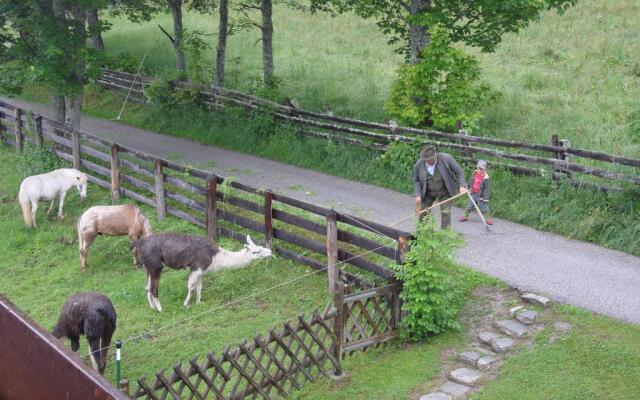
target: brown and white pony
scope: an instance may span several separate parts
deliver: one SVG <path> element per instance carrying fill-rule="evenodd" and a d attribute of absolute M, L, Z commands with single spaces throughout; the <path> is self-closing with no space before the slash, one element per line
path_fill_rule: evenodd
<path fill-rule="evenodd" d="M 87 268 L 87 255 L 88 249 L 98 235 L 121 236 L 128 235 L 130 242 L 152 235 L 152 229 L 150 223 L 137 206 L 130 204 L 110 206 L 94 206 L 85 211 L 79 219 L 77 225 L 79 244 L 81 266 L 81 270 L 86 272 Z M 134 265 L 136 265 L 136 259 L 134 255 Z"/>

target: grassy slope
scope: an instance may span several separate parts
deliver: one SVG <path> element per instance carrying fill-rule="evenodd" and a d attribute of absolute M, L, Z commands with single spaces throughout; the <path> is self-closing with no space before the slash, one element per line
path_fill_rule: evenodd
<path fill-rule="evenodd" d="M 640 28 L 634 23 L 640 7 L 635 0 L 583 0 L 561 17 L 554 12 L 544 13 L 541 19 L 516 35 L 507 35 L 495 53 L 479 55 L 486 80 L 503 94 L 497 103 L 486 108 L 486 117 L 480 124 L 479 134 L 548 143 L 552 132 L 571 140 L 574 145 L 633 156 L 640 156 L 640 132 L 632 132 L 632 122 L 640 119 L 640 112 L 633 117 L 632 113 L 639 109 L 634 99 L 640 97 Z M 367 119 L 383 119 L 383 106 L 396 68 L 402 62 L 372 21 L 364 21 L 353 15 L 345 15 L 334 18 L 324 14 L 311 15 L 276 5 L 274 16 L 274 49 L 276 74 L 285 81 L 281 93 L 299 99 L 303 106 L 318 109 L 329 103 L 339 115 L 352 115 Z M 172 21 L 167 14 L 141 26 L 117 19 L 112 31 L 104 35 L 108 50 L 115 54 L 128 54 L 138 60 L 148 51 L 147 72 L 156 75 L 171 75 L 173 71 L 173 56 L 170 44 L 157 28 L 157 22 L 168 28 Z M 259 34 L 255 30 L 231 36 L 228 48 L 227 85 L 247 91 L 261 74 L 261 46 L 254 46 Z M 189 14 L 185 19 L 186 28 L 212 33 L 218 28 L 214 17 Z M 215 36 L 207 38 L 214 49 Z"/>
<path fill-rule="evenodd" d="M 65 208 L 67 216 L 62 222 L 39 213 L 39 227 L 34 232 L 23 228 L 19 207 L 15 201 L 17 188 L 23 177 L 54 166 L 29 152 L 18 156 L 10 149 L 0 146 L 0 164 L 4 167 L 0 180 L 0 231 L 6 239 L 0 243 L 0 291 L 45 327 L 52 327 L 65 296 L 80 290 L 100 290 L 112 298 L 119 314 L 117 338 L 127 338 L 191 316 L 273 284 L 302 274 L 306 269 L 278 259 L 237 270 L 205 277 L 203 303 L 186 310 L 180 305 L 184 295 L 185 273 L 168 271 L 163 276 L 160 294 L 165 310 L 161 315 L 152 312 L 146 303 L 143 273 L 132 268 L 126 238 L 99 238 L 90 250 L 90 273 L 84 276 L 79 270 L 76 243 L 69 243 L 74 237 L 73 223 L 87 204 L 108 204 L 109 196 L 106 191 L 90 185 L 88 202 L 80 205 L 77 194 L 70 192 Z M 533 349 L 521 352 L 507 362 L 496 381 L 491 381 L 476 399 L 549 398 L 588 398 L 609 399 L 632 398 L 637 393 L 640 380 L 640 327 L 621 323 L 568 307 L 555 307 L 555 318 L 571 322 L 575 327 L 570 334 L 553 341 L 556 336 L 550 328 L 537 338 Z M 134 378 L 210 350 L 218 351 L 226 344 L 231 344 L 325 302 L 323 277 L 314 276 L 282 291 L 276 291 L 226 309 L 222 309 L 167 330 L 155 332 L 141 340 L 126 343 L 123 352 L 123 376 Z M 464 333 L 448 333 L 424 343 L 402 345 L 398 343 L 346 358 L 344 368 L 354 376 L 344 387 L 336 388 L 325 380 L 307 386 L 291 397 L 302 399 L 390 399 L 415 398 L 415 393 L 426 393 L 441 369 L 440 355 L 463 349 Z M 143 207 L 156 231 L 169 230 L 201 234 L 199 229 L 170 217 L 159 223 L 151 209 Z M 467 272 L 464 276 L 472 286 L 493 282 L 476 273 Z M 105 375 L 112 380 L 114 372 L 112 359 Z M 221 241 L 224 246 L 237 247 L 236 243 Z M 80 352 L 86 353 L 84 343 Z"/>
<path fill-rule="evenodd" d="M 41 203 L 38 213 L 38 229 L 33 231 L 24 228 L 19 206 L 15 200 L 20 182 L 26 175 L 43 172 L 42 162 L 31 156 L 15 156 L 12 151 L 2 146 L 0 156 L 3 173 L 0 179 L 0 231 L 5 238 L 0 245 L 0 268 L 3 277 L 0 281 L 0 292 L 49 330 L 53 326 L 65 298 L 72 293 L 85 290 L 98 290 L 111 297 L 118 314 L 118 327 L 114 338 L 125 339 L 196 315 L 226 303 L 305 274 L 309 269 L 278 258 L 253 264 L 243 269 L 207 275 L 204 279 L 202 303 L 185 310 L 182 304 L 186 291 L 186 271 L 165 270 L 160 287 L 160 297 L 164 310 L 161 315 L 149 309 L 146 297 L 144 272 L 133 269 L 127 237 L 101 237 L 96 240 L 89 252 L 89 274 L 80 273 L 77 243 L 70 242 L 75 238 L 75 221 L 88 205 L 109 204 L 109 193 L 93 185 L 89 186 L 88 199 L 81 205 L 77 193 L 69 192 L 65 206 L 66 219 L 46 218 L 45 203 Z M 219 352 L 225 345 L 235 345 L 242 339 L 252 337 L 316 307 L 324 308 L 328 300 L 325 277 L 317 274 L 254 298 L 215 311 L 165 330 L 155 332 L 141 340 L 125 343 L 123 350 L 123 376 L 134 378 L 174 365 L 178 361 L 211 351 Z M 202 230 L 172 217 L 158 223 L 152 209 L 144 206 L 143 210 L 150 219 L 155 231 L 170 231 L 203 234 Z M 237 250 L 239 243 L 221 239 L 220 246 Z M 105 373 L 113 377 L 114 366 L 112 361 Z M 83 344 L 80 351 L 86 355 L 87 347 Z"/>

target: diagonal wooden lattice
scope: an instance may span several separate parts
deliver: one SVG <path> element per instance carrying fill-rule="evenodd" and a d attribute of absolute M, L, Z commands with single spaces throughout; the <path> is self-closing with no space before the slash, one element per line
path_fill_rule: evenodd
<path fill-rule="evenodd" d="M 216 399 L 273 399 L 285 397 L 293 390 L 299 389 L 306 381 L 314 381 L 321 375 L 327 376 L 339 363 L 334 356 L 334 342 L 333 323 L 335 319 L 335 310 L 327 307 L 322 314 L 314 312 L 309 319 L 301 316 L 294 322 L 286 322 L 279 331 L 272 330 L 264 337 L 258 335 L 249 342 L 245 341 L 235 348 L 231 349 L 227 348 L 217 357 L 210 353 L 200 363 L 196 358 L 192 359 L 185 365 L 177 364 L 170 370 L 165 369 L 158 371 L 150 384 L 146 378 L 139 379 L 138 384 L 131 397 L 135 399 Z"/>
<path fill-rule="evenodd" d="M 400 317 L 400 308 L 399 293 L 402 287 L 398 282 L 387 286 L 358 285 L 348 285 L 344 299 L 344 336 L 343 353 L 350 354 L 354 351 L 363 349 L 386 342 L 396 337 L 397 333 L 397 322 Z"/>

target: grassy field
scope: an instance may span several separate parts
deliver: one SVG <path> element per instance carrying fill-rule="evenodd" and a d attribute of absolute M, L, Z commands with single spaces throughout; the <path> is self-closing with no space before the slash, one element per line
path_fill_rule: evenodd
<path fill-rule="evenodd" d="M 65 207 L 66 218 L 62 220 L 39 213 L 37 230 L 24 229 L 19 207 L 15 200 L 19 183 L 25 176 L 42 172 L 60 165 L 54 159 L 32 151 L 19 154 L 4 146 L 0 149 L 0 165 L 4 166 L 0 179 L 0 232 L 6 239 L 0 243 L 0 291 L 47 329 L 52 328 L 65 297 L 80 290 L 98 290 L 110 296 L 118 312 L 118 327 L 115 337 L 125 339 L 146 332 L 143 338 L 125 343 L 123 350 L 123 375 L 131 379 L 146 375 L 209 351 L 220 351 L 224 345 L 236 343 L 300 313 L 324 305 L 326 301 L 324 276 L 315 275 L 297 283 L 227 308 L 222 308 L 187 322 L 178 322 L 227 302 L 250 294 L 286 279 L 292 279 L 307 272 L 306 268 L 276 258 L 241 269 L 205 276 L 202 304 L 185 309 L 181 305 L 185 292 L 186 273 L 166 270 L 159 289 L 165 312 L 159 314 L 151 311 L 146 302 L 143 272 L 133 269 L 126 239 L 102 237 L 95 242 L 89 254 L 89 274 L 80 273 L 74 227 L 74 222 L 84 208 L 91 204 L 109 204 L 109 193 L 90 184 L 86 203 L 80 203 L 76 192 L 70 191 Z M 521 349 L 508 359 L 497 380 L 492 381 L 473 399 L 610 399 L 633 398 L 640 388 L 640 327 L 621 323 L 567 306 L 557 306 L 542 321 L 547 328 L 535 339 L 533 347 Z M 464 349 L 469 323 L 473 318 L 473 304 L 487 300 L 471 296 L 468 308 L 461 315 L 463 331 L 444 334 L 422 343 L 395 343 L 346 358 L 344 366 L 352 375 L 351 382 L 337 388 L 325 379 L 309 385 L 291 396 L 298 399 L 414 399 L 429 391 L 444 365 L 452 362 L 451 356 Z M 200 229 L 173 218 L 158 222 L 152 209 L 142 206 L 156 231 L 174 231 L 202 234 Z M 497 290 L 505 290 L 503 286 L 480 274 L 462 269 L 468 288 L 491 284 Z M 552 321 L 567 321 L 574 326 L 569 333 L 561 334 L 552 327 Z M 113 351 L 105 375 L 111 381 L 114 375 Z M 221 240 L 223 246 L 236 249 L 239 244 Z M 166 330 L 157 330 L 173 322 L 178 324 Z M 86 346 L 83 341 L 80 354 L 86 354 Z"/>
<path fill-rule="evenodd" d="M 300 314 L 324 307 L 330 299 L 326 291 L 326 276 L 315 274 L 297 282 L 228 307 L 223 307 L 185 322 L 179 322 L 224 304 L 310 272 L 308 268 L 277 258 L 258 262 L 242 269 L 207 275 L 204 279 L 202 303 L 185 309 L 182 305 L 186 292 L 187 271 L 165 270 L 161 280 L 159 296 L 163 306 L 163 314 L 153 312 L 147 304 L 144 272 L 133 268 L 127 237 L 99 237 L 89 251 L 89 273 L 83 274 L 80 270 L 75 224 L 82 210 L 91 205 L 110 203 L 110 194 L 90 183 L 87 200 L 81 204 L 75 189 L 69 192 L 65 206 L 66 218 L 60 221 L 55 217 L 47 218 L 44 202 L 38 212 L 37 230 L 27 230 L 23 225 L 20 208 L 16 200 L 18 187 L 24 177 L 50 169 L 56 165 L 30 153 L 15 155 L 12 150 L 2 147 L 0 157 L 3 173 L 0 179 L 0 229 L 5 239 L 0 245 L 0 269 L 4 277 L 0 280 L 0 292 L 47 329 L 53 328 L 64 299 L 72 292 L 97 289 L 111 298 L 118 313 L 118 326 L 114 339 L 126 339 L 142 334 L 143 338 L 125 343 L 123 350 L 123 376 L 134 378 L 169 367 L 182 360 L 211 351 L 219 352 L 226 345 L 234 345 Z M 143 211 L 150 218 L 154 231 L 171 231 L 203 235 L 202 229 L 170 217 L 159 223 L 153 210 L 144 205 Z M 219 243 L 222 247 L 238 250 L 242 245 L 222 238 Z M 111 361 L 105 375 L 113 377 L 114 365 Z M 80 353 L 87 354 L 87 346 L 82 344 Z M 169 330 L 162 327 L 176 323 Z"/>
<path fill-rule="evenodd" d="M 518 34 L 507 34 L 495 53 L 479 55 L 485 80 L 502 94 L 495 103 L 487 106 L 477 133 L 481 135 L 548 143 L 552 132 L 571 140 L 572 145 L 632 156 L 640 155 L 640 108 L 635 100 L 640 96 L 640 27 L 635 22 L 640 6 L 636 0 L 584 0 L 561 16 L 552 11 L 544 13 L 541 19 Z M 324 14 L 312 15 L 277 4 L 274 9 L 274 51 L 276 74 L 283 82 L 280 93 L 298 99 L 303 107 L 318 109 L 329 103 L 337 114 L 377 120 L 384 119 L 383 106 L 396 70 L 402 60 L 386 42 L 372 20 L 363 20 L 353 15 L 342 15 L 334 18 Z M 171 27 L 171 16 L 164 15 L 140 26 L 121 19 L 113 20 L 114 28 L 103 36 L 109 53 L 139 61 L 148 52 L 145 72 L 156 76 L 172 76 L 174 63 L 171 44 L 156 26 Z M 251 91 L 261 73 L 261 48 L 257 29 L 232 35 L 228 47 L 227 85 L 233 88 Z M 185 28 L 213 34 L 218 30 L 215 16 L 188 13 L 185 17 Z M 214 58 L 213 49 L 203 61 L 210 66 Z M 215 35 L 206 38 L 215 50 Z"/>

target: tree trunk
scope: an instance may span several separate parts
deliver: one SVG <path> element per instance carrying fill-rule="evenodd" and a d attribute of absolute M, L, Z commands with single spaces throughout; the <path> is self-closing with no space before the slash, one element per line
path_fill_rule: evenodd
<path fill-rule="evenodd" d="M 224 78 L 225 56 L 228 28 L 228 0 L 220 0 L 219 7 L 219 26 L 218 43 L 216 51 L 216 68 L 215 73 L 214 86 L 220 87 L 224 87 Z"/>
<path fill-rule="evenodd" d="M 104 50 L 104 43 L 100 32 L 95 32 L 96 27 L 99 22 L 98 12 L 96 8 L 91 7 L 87 9 L 87 20 L 88 26 L 90 30 L 95 31 L 92 35 L 92 41 L 94 49 L 100 50 Z"/>
<path fill-rule="evenodd" d="M 173 43 L 175 54 L 176 69 L 182 74 L 186 76 L 186 66 L 184 50 L 183 37 L 184 32 L 183 31 L 182 8 L 182 0 L 167 0 L 173 17 L 174 33 L 174 39 Z"/>
<path fill-rule="evenodd" d="M 427 27 L 419 25 L 412 25 L 409 26 L 410 32 L 409 44 L 410 46 L 410 64 L 417 64 L 420 59 L 420 52 L 429 45 L 429 40 Z M 411 16 L 421 13 L 429 7 L 429 0 L 411 0 L 410 9 Z"/>
<path fill-rule="evenodd" d="M 262 32 L 263 54 L 263 74 L 264 84 L 266 88 L 271 87 L 274 67 L 273 62 L 273 48 L 272 44 L 273 34 L 272 11 L 272 0 L 262 0 L 261 4 L 262 22 Z"/>
<path fill-rule="evenodd" d="M 54 115 L 54 120 L 60 124 L 64 124 L 66 120 L 66 112 L 65 97 L 61 95 L 57 94 L 52 94 L 52 104 Z"/>
<path fill-rule="evenodd" d="M 81 110 L 83 102 L 83 94 L 82 93 L 78 94 L 65 96 L 66 114 L 66 125 L 70 127 L 75 131 L 79 130 L 80 126 L 81 116 Z"/>

